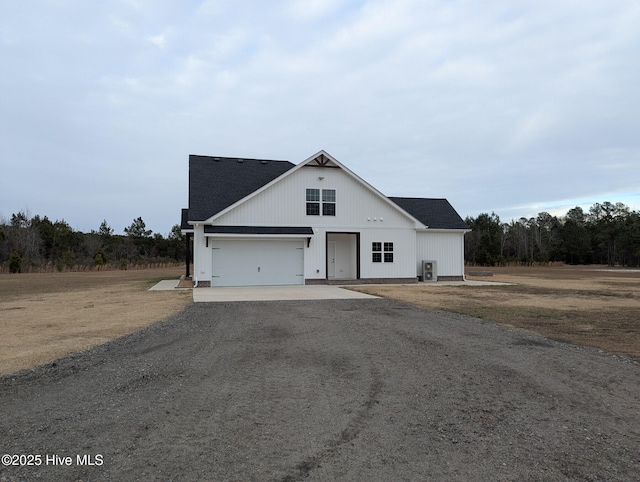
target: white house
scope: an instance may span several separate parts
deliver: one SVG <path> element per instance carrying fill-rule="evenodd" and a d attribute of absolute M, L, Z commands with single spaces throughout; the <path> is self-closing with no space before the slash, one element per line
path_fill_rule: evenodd
<path fill-rule="evenodd" d="M 182 212 L 182 231 L 193 238 L 193 281 L 199 286 L 284 285 L 334 283 L 410 283 L 422 279 L 425 266 L 433 280 L 464 280 L 464 234 L 469 229 L 446 199 L 398 198 L 385 196 L 323 150 L 297 165 L 283 161 L 189 155 L 189 207 Z"/>

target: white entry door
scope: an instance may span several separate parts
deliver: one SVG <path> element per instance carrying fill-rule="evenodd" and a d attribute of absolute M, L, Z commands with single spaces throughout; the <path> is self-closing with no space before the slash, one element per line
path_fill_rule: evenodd
<path fill-rule="evenodd" d="M 327 248 L 327 265 L 328 269 L 327 278 L 335 278 L 336 256 L 336 241 L 328 241 Z"/>
<path fill-rule="evenodd" d="M 210 242 L 212 250 L 212 286 L 242 286 L 265 285 L 297 285 L 304 284 L 304 245 L 302 240 L 219 240 Z"/>

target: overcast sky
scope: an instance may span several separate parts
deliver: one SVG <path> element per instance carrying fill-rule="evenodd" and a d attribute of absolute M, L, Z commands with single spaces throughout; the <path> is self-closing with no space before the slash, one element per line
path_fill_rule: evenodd
<path fill-rule="evenodd" d="M 152 231 L 167 234 L 188 202 L 188 154 L 289 160 L 296 164 L 323 149 L 388 196 L 447 197 L 462 217 L 494 211 L 505 221 L 546 211 L 559 215 L 576 206 L 611 200 L 640 210 L 640 3 L 636 0 L 493 0 L 479 1 L 421 0 L 210 0 L 141 0 L 97 1 L 1 1 L 0 5 L 0 215 L 6 218 L 20 210 L 64 220 L 82 232 L 97 229 L 104 218 L 119 233 L 140 215 Z"/>

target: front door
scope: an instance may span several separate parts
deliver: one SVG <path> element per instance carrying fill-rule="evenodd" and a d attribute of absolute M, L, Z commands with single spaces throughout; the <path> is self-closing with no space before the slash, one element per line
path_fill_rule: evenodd
<path fill-rule="evenodd" d="M 327 274 L 328 278 L 335 278 L 336 256 L 336 241 L 328 241 L 327 250 L 327 256 L 328 272 Z"/>
<path fill-rule="evenodd" d="M 360 272 L 359 267 L 359 233 L 344 233 L 328 232 L 326 240 L 326 265 L 327 279 L 359 279 Z"/>

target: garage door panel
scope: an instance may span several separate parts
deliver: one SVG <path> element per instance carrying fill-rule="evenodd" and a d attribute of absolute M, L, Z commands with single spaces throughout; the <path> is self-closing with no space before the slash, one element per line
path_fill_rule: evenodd
<path fill-rule="evenodd" d="M 303 242 L 299 240 L 224 241 L 211 241 L 213 269 L 212 286 L 219 286 L 284 285 L 304 284 L 304 277 Z"/>

